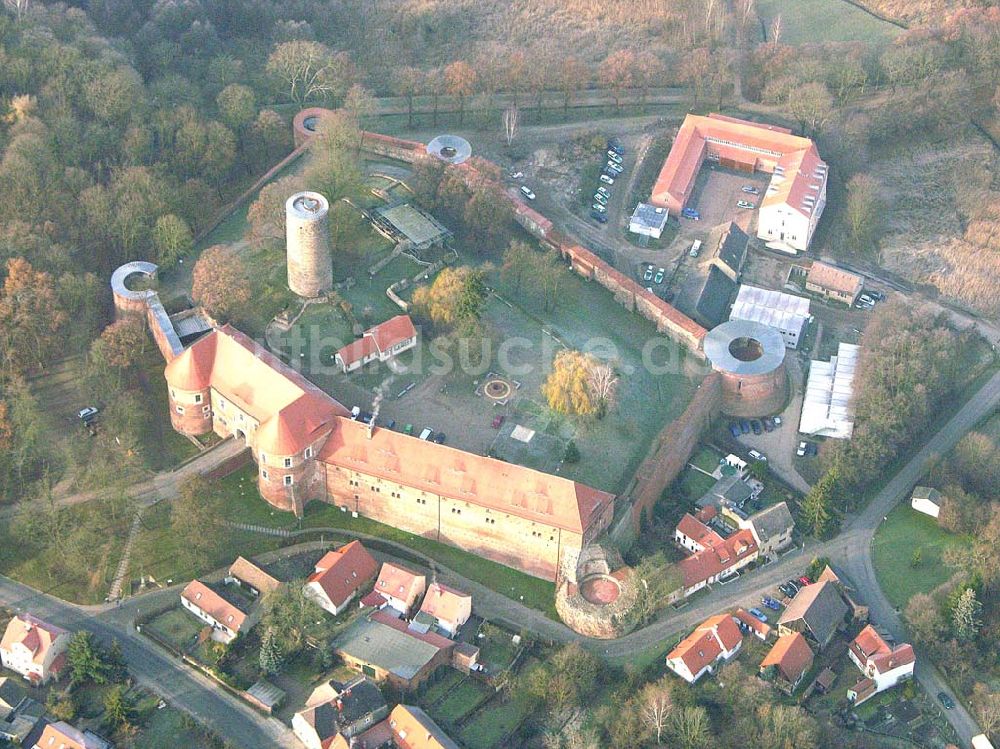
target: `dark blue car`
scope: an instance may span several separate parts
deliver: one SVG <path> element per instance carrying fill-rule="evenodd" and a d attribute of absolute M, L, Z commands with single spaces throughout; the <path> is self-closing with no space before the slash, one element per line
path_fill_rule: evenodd
<path fill-rule="evenodd" d="M 734 438 L 740 438 L 741 432 L 739 424 L 735 422 L 731 422 L 729 426 L 729 430 Z"/>
<path fill-rule="evenodd" d="M 748 434 L 750 431 L 750 424 L 747 420 L 743 419 L 739 423 L 741 434 Z"/>
<path fill-rule="evenodd" d="M 779 602 L 772 598 L 768 596 L 764 596 L 761 601 L 764 606 L 773 610 L 779 610 L 780 606 Z"/>
<path fill-rule="evenodd" d="M 607 223 L 608 219 L 606 214 L 595 211 L 591 211 L 590 216 L 599 223 L 603 224 Z"/>

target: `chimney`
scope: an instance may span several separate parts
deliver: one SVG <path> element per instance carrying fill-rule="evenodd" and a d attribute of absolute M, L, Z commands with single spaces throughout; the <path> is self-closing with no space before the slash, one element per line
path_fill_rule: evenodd
<path fill-rule="evenodd" d="M 375 424 L 378 417 L 383 396 L 382 395 L 381 389 L 376 390 L 372 405 L 371 417 L 367 425 L 367 438 L 371 441 L 375 428 Z"/>

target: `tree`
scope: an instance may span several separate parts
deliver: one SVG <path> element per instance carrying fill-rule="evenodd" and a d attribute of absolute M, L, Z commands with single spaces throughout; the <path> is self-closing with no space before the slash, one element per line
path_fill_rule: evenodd
<path fill-rule="evenodd" d="M 711 76 L 713 66 L 711 52 L 706 48 L 698 48 L 685 54 L 679 64 L 678 69 L 678 80 L 682 83 L 687 84 L 692 92 L 694 105 L 697 106 L 701 97 L 704 93 Z"/>
<path fill-rule="evenodd" d="M 393 79 L 394 90 L 397 94 L 406 98 L 407 106 L 408 127 L 413 127 L 414 97 L 423 90 L 424 83 L 424 74 L 419 69 L 409 66 L 396 69 Z"/>
<path fill-rule="evenodd" d="M 663 80 L 666 74 L 666 68 L 660 59 L 650 51 L 642 51 L 636 55 L 636 70 L 635 81 L 640 91 L 640 104 L 645 106 L 649 88 L 654 86 L 659 82 Z"/>
<path fill-rule="evenodd" d="M 479 245 L 481 254 L 492 254 L 498 252 L 509 243 L 513 231 L 513 214 L 509 201 L 499 197 L 494 186 L 487 184 L 476 185 L 464 205 L 462 219 L 469 241 Z"/>
<path fill-rule="evenodd" d="M 435 324 L 462 332 L 470 332 L 477 328 L 487 294 L 484 271 L 466 266 L 455 268 L 443 268 L 432 284 L 419 287 L 414 293 L 413 300 L 414 307 Z"/>
<path fill-rule="evenodd" d="M 831 470 L 826 472 L 807 494 L 800 507 L 800 516 L 816 538 L 822 537 L 828 529 L 831 518 L 830 509 L 833 502 L 833 494 L 837 481 L 837 474 Z"/>
<path fill-rule="evenodd" d="M 922 548 L 918 548 L 913 551 L 911 556 L 910 563 L 910 567 L 914 568 L 918 567 L 921 563 L 922 559 Z"/>
<path fill-rule="evenodd" d="M 269 627 L 265 630 L 261 640 L 259 655 L 259 663 L 260 669 L 263 675 L 267 676 L 275 674 L 279 672 L 283 664 L 283 655 L 278 645 L 276 636 L 273 629 Z"/>
<path fill-rule="evenodd" d="M 514 139 L 518 133 L 520 116 L 519 110 L 516 105 L 510 105 L 504 111 L 503 120 L 505 139 L 507 146 L 511 146 Z"/>
<path fill-rule="evenodd" d="M 26 374 L 30 369 L 44 365 L 59 348 L 60 335 L 67 317 L 57 296 L 55 286 L 50 274 L 35 270 L 30 263 L 21 258 L 12 258 L 7 263 L 6 270 L 7 274 L 0 292 L 0 364 L 5 375 Z"/>
<path fill-rule="evenodd" d="M 914 595 L 908 603 L 905 612 L 905 617 L 910 634 L 917 643 L 924 645 L 928 645 L 938 642 L 943 636 L 946 628 L 946 624 L 940 612 L 940 608 L 933 598 L 927 594 L 920 593 Z"/>
<path fill-rule="evenodd" d="M 90 632 L 84 631 L 79 631 L 72 638 L 67 648 L 66 655 L 66 661 L 70 671 L 70 687 L 76 686 L 88 682 L 99 684 L 107 684 L 109 668 L 99 647 Z"/>
<path fill-rule="evenodd" d="M 168 269 L 174 267 L 180 259 L 193 250 L 194 246 L 194 240 L 192 232 L 186 221 L 175 214 L 166 214 L 158 218 L 153 229 L 152 239 L 157 261 L 160 266 Z"/>
<path fill-rule="evenodd" d="M 222 120 L 228 127 L 237 132 L 241 132 L 250 125 L 257 115 L 256 97 L 252 89 L 242 84 L 233 83 L 228 85 L 220 91 L 216 98 L 216 103 Z"/>
<path fill-rule="evenodd" d="M 354 77 L 354 67 L 346 53 L 336 53 L 321 43 L 298 40 L 276 44 L 266 63 L 266 72 L 281 83 L 288 98 L 300 107 L 311 100 L 336 100 L 346 92 Z"/>
<path fill-rule="evenodd" d="M 617 395 L 619 379 L 613 366 L 605 362 L 597 361 L 590 365 L 588 373 L 588 387 L 598 405 L 598 417 L 603 416 L 614 405 Z"/>
<path fill-rule="evenodd" d="M 556 69 L 557 86 L 563 94 L 563 103 L 564 117 L 567 113 L 574 95 L 586 84 L 588 74 L 586 66 L 577 58 L 567 54 L 560 60 Z"/>
<path fill-rule="evenodd" d="M 611 366 L 592 355 L 572 350 L 563 350 L 556 355 L 551 372 L 541 388 L 550 408 L 559 413 L 583 416 L 603 416 L 613 403 L 617 388 L 618 380 Z"/>
<path fill-rule="evenodd" d="M 141 102 L 144 98 L 141 78 L 135 70 L 127 66 L 120 66 L 96 75 L 84 87 L 84 102 L 96 119 L 106 124 L 116 127 L 124 126 L 133 113 L 137 102 Z"/>
<path fill-rule="evenodd" d="M 211 557 L 216 545 L 214 530 L 221 524 L 223 516 L 221 510 L 219 497 L 213 481 L 197 474 L 186 479 L 178 487 L 178 497 L 170 504 L 170 519 L 171 531 L 174 537 L 187 539 L 180 551 L 193 566 L 203 566 Z"/>
<path fill-rule="evenodd" d="M 101 335 L 91 346 L 91 359 L 100 369 L 114 371 L 119 377 L 141 360 L 147 340 L 146 332 L 141 318 L 128 317 L 117 321 L 105 328 Z"/>
<path fill-rule="evenodd" d="M 657 744 L 661 744 L 663 731 L 667 728 L 670 714 L 674 708 L 669 683 L 664 678 L 659 681 L 648 685 L 643 691 L 641 697 L 641 707 L 643 720 L 651 732 L 655 735 Z"/>
<path fill-rule="evenodd" d="M 477 76 L 476 72 L 469 63 L 459 60 L 451 63 L 444 68 L 443 77 L 445 89 L 448 94 L 458 100 L 459 108 L 459 124 L 463 124 L 466 98 L 474 92 L 477 81 Z"/>
<path fill-rule="evenodd" d="M 668 731 L 674 743 L 679 749 L 704 749 L 710 744 L 712 736 L 710 730 L 707 712 L 702 706 L 686 706 L 670 712 Z"/>
<path fill-rule="evenodd" d="M 637 63 L 635 51 L 624 49 L 612 53 L 604 60 L 600 67 L 598 77 L 600 83 L 603 87 L 612 91 L 616 109 L 621 110 L 621 97 L 623 92 L 636 86 Z"/>
<path fill-rule="evenodd" d="M 985 498 L 1000 498 L 1000 448 L 990 435 L 978 432 L 972 432 L 961 439 L 952 453 L 952 465 L 964 485 L 972 491 Z"/>
<path fill-rule="evenodd" d="M 809 82 L 797 87 L 787 101 L 786 106 L 790 115 L 799 121 L 803 134 L 810 134 L 814 135 L 820 132 L 833 113 L 834 107 L 833 98 L 824 84 L 817 82 Z"/>
<path fill-rule="evenodd" d="M 46 711 L 58 720 L 70 722 L 75 719 L 77 712 L 77 706 L 71 689 L 68 687 L 64 689 L 52 688 L 49 693 L 46 699 Z"/>
<path fill-rule="evenodd" d="M 247 218 L 250 228 L 249 236 L 256 245 L 272 245 L 285 239 L 285 203 L 290 196 L 304 189 L 302 178 L 296 175 L 287 175 L 268 184 L 261 189 L 256 200 L 248 207 Z"/>
<path fill-rule="evenodd" d="M 880 218 L 883 212 L 876 181 L 870 174 L 860 173 L 850 179 L 847 186 L 847 196 L 845 214 L 849 229 L 849 235 L 852 247 L 855 252 L 877 256 L 876 244 L 878 239 Z"/>
<path fill-rule="evenodd" d="M 265 608 L 261 623 L 266 633 L 270 631 L 274 648 L 279 656 L 284 653 L 295 653 L 303 647 L 310 632 L 316 625 L 316 621 L 323 622 L 325 615 L 317 605 L 303 594 L 301 586 L 286 586 L 269 595 L 264 602 Z"/>
<path fill-rule="evenodd" d="M 356 83 L 349 88 L 344 98 L 343 109 L 357 124 L 360 129 L 365 119 L 376 113 L 378 109 L 378 102 L 374 95 L 365 87 Z"/>
<path fill-rule="evenodd" d="M 766 461 L 760 460 L 754 460 L 749 465 L 749 471 L 752 477 L 758 481 L 762 481 L 767 477 L 768 471 L 768 465 Z"/>
<path fill-rule="evenodd" d="M 192 298 L 210 314 L 225 319 L 232 319 L 245 312 L 251 298 L 251 288 L 248 274 L 240 256 L 227 245 L 216 245 L 204 251 L 193 269 Z"/>
<path fill-rule="evenodd" d="M 961 641 L 968 642 L 974 638 L 982 625 L 981 617 L 982 606 L 977 597 L 975 589 L 967 587 L 960 595 L 952 611 L 952 629 L 957 639 Z"/>
<path fill-rule="evenodd" d="M 978 723 L 983 732 L 988 735 L 995 735 L 1000 729 L 1000 693 L 993 691 L 985 684 L 977 683 L 973 689 L 972 698 L 972 703 Z"/>
<path fill-rule="evenodd" d="M 308 188 L 324 195 L 331 205 L 343 199 L 356 197 L 362 193 L 364 178 L 358 153 L 362 137 L 357 119 L 343 109 L 321 117 L 316 132 L 309 145 L 311 160 L 303 175 L 303 181 Z"/>
<path fill-rule="evenodd" d="M 130 723 L 132 707 L 127 697 L 125 687 L 120 684 L 116 684 L 109 689 L 106 693 L 103 700 L 106 719 L 109 725 L 115 728 L 121 727 Z"/>

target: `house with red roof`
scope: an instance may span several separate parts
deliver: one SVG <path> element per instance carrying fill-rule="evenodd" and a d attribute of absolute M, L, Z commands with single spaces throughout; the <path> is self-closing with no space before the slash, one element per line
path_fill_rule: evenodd
<path fill-rule="evenodd" d="M 384 562 L 380 571 L 373 590 L 384 598 L 388 605 L 403 616 L 408 616 L 416 607 L 418 601 L 426 588 L 426 577 L 396 564 Z"/>
<path fill-rule="evenodd" d="M 848 656 L 864 675 L 848 692 L 849 699 L 857 705 L 879 693 L 913 677 L 915 665 L 915 652 L 910 644 L 890 646 L 872 625 L 867 625 L 848 646 Z"/>
<path fill-rule="evenodd" d="M 241 608 L 201 581 L 193 580 L 184 589 L 181 594 L 181 603 L 184 608 L 212 628 L 211 636 L 213 640 L 226 644 L 232 642 L 239 634 L 247 632 L 260 618 L 260 606 Z"/>
<path fill-rule="evenodd" d="M 341 613 L 360 591 L 372 581 L 378 569 L 376 561 L 360 542 L 355 540 L 336 550 L 327 552 L 316 564 L 303 589 L 303 594 L 326 611 L 336 616 Z"/>
<path fill-rule="evenodd" d="M 460 629 L 468 620 L 472 612 L 472 597 L 468 594 L 437 582 L 433 582 L 428 588 L 418 613 L 414 619 L 414 625 L 435 626 L 450 637 L 455 637 Z"/>
<path fill-rule="evenodd" d="M 719 662 L 725 662 L 733 658 L 739 651 L 742 645 L 742 634 L 730 614 L 718 614 L 706 620 L 676 646 L 666 657 L 666 666 L 689 683 L 694 683 L 707 673 L 711 673 Z"/>
<path fill-rule="evenodd" d="M 760 664 L 760 674 L 763 679 L 774 682 L 782 691 L 791 694 L 800 683 L 805 675 L 813 667 L 814 655 L 803 634 L 796 632 L 779 638 Z"/>
<path fill-rule="evenodd" d="M 62 721 L 47 724 L 42 732 L 34 743 L 31 749 L 112 749 L 112 744 L 97 734 L 89 730 L 82 731 L 71 725 Z"/>
<path fill-rule="evenodd" d="M 762 172 L 771 174 L 769 185 L 759 202 L 757 236 L 765 241 L 768 247 L 796 254 L 807 249 L 826 204 L 828 165 L 820 158 L 814 142 L 804 137 L 793 135 L 789 129 L 716 114 L 703 116 L 688 114 L 682 124 L 653 188 L 649 203 L 667 208 L 674 216 L 679 215 L 692 196 L 697 175 L 704 161 L 708 160 L 729 168 L 751 173 Z"/>
<path fill-rule="evenodd" d="M 690 555 L 678 564 L 683 577 L 683 595 L 687 596 L 713 583 L 732 575 L 755 560 L 758 555 L 757 541 L 750 529 L 740 529 L 726 538 L 690 514 L 684 514 L 675 531 L 675 541 Z"/>
<path fill-rule="evenodd" d="M 46 622 L 28 613 L 16 615 L 10 620 L 0 641 L 0 665 L 5 667 L 19 674 L 34 685 L 47 684 L 52 677 L 58 679 L 65 662 L 65 652 L 73 635 L 66 630 Z"/>
<path fill-rule="evenodd" d="M 341 348 L 335 353 L 335 361 L 345 374 L 356 370 L 373 361 L 385 361 L 415 346 L 417 341 L 417 332 L 410 317 L 404 314 L 396 316 L 365 331 L 360 338 Z"/>
<path fill-rule="evenodd" d="M 770 625 L 758 619 L 742 608 L 737 608 L 733 613 L 733 617 L 736 621 L 740 629 L 746 634 L 752 634 L 762 641 L 766 642 L 773 631 Z"/>

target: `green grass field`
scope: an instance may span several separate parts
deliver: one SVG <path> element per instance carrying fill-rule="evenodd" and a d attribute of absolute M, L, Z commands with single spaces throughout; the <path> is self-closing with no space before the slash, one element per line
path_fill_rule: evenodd
<path fill-rule="evenodd" d="M 446 723 L 456 724 L 482 705 L 493 693 L 493 689 L 483 683 L 467 676 L 463 681 L 452 689 L 432 708 L 434 715 Z"/>
<path fill-rule="evenodd" d="M 464 745 L 481 749 L 492 749 L 513 732 L 523 721 L 531 709 L 526 699 L 515 698 L 506 701 L 494 700 L 479 710 L 472 719 L 468 720 L 461 728 L 458 735 Z"/>
<path fill-rule="evenodd" d="M 927 593 L 950 578 L 954 572 L 942 563 L 942 554 L 946 548 L 963 544 L 967 540 L 963 537 L 949 533 L 939 527 L 935 519 L 914 511 L 906 501 L 891 511 L 875 536 L 873 561 L 880 586 L 894 606 L 903 608 L 912 596 L 918 593 Z M 915 550 L 920 550 L 921 560 L 915 567 L 911 563 Z"/>
<path fill-rule="evenodd" d="M 204 625 L 193 615 L 178 605 L 148 621 L 144 626 L 146 630 L 150 630 L 159 637 L 174 646 L 178 651 L 186 652 L 193 644 L 198 634 Z"/>
<path fill-rule="evenodd" d="M 781 16 L 781 42 L 788 44 L 861 41 L 875 43 L 887 41 L 899 34 L 901 30 L 892 24 L 885 22 L 842 0 L 758 0 L 758 14 L 768 30 L 768 39 L 771 39 L 771 27 L 776 17 Z"/>

